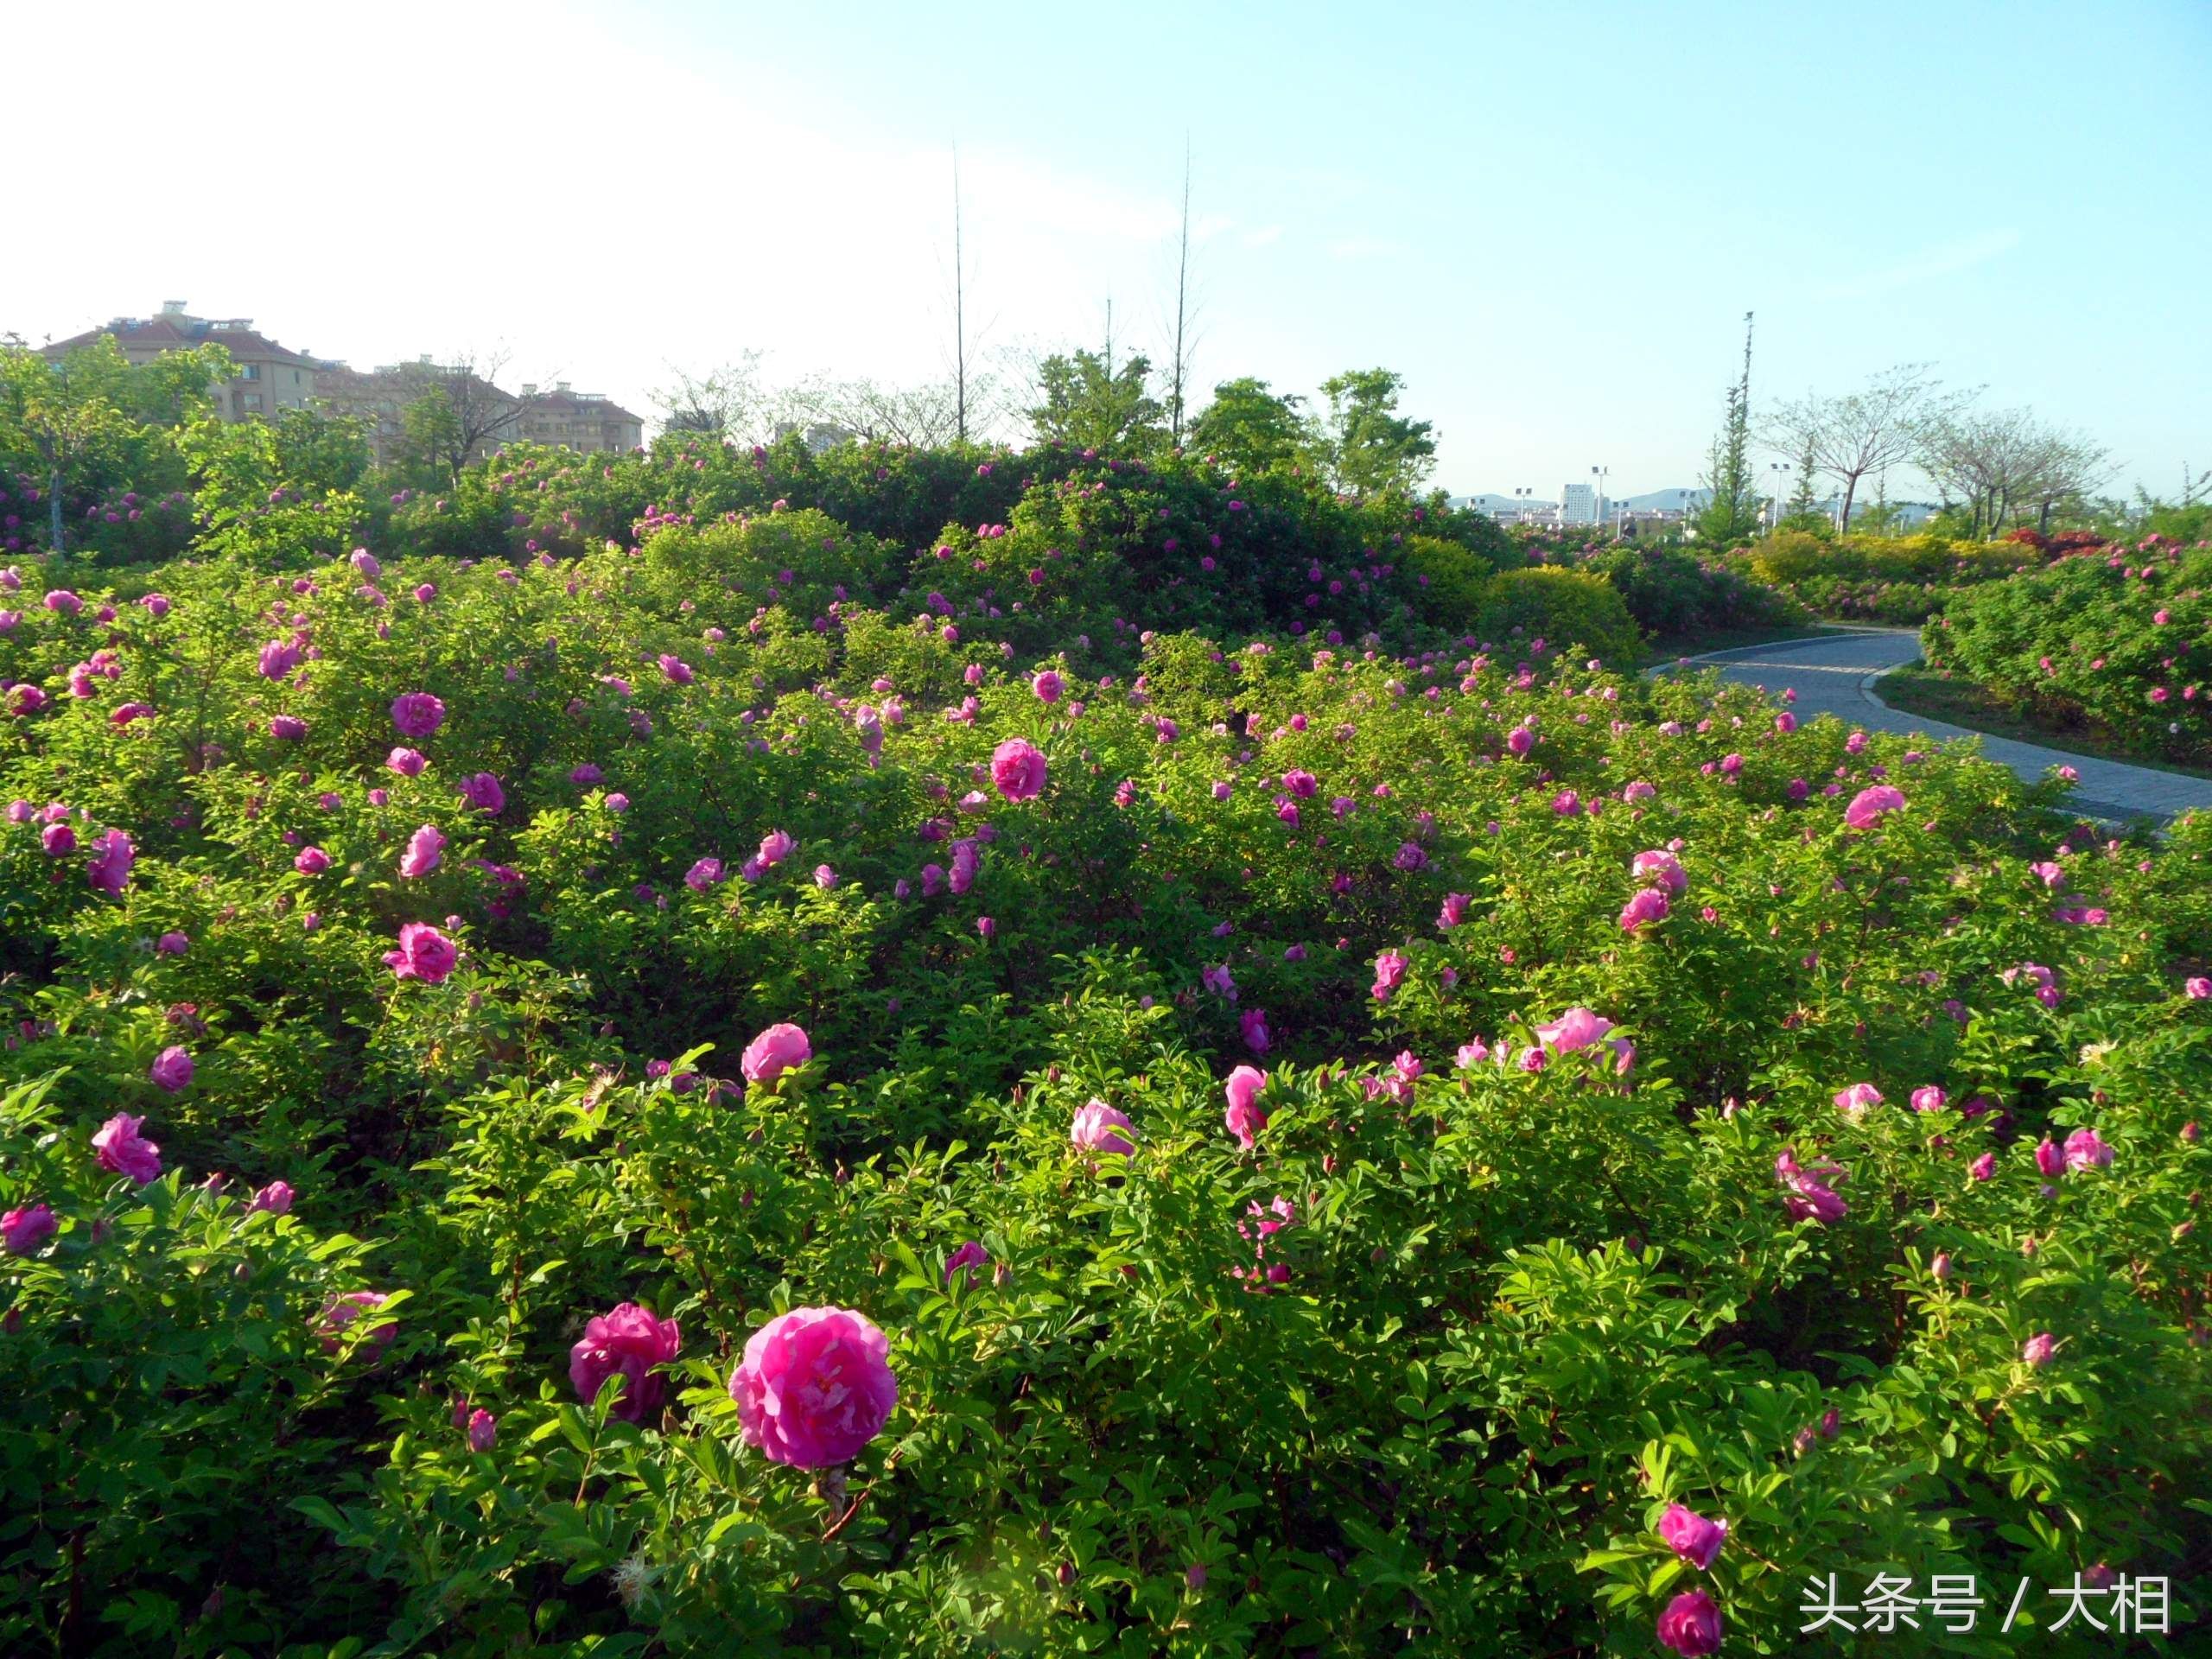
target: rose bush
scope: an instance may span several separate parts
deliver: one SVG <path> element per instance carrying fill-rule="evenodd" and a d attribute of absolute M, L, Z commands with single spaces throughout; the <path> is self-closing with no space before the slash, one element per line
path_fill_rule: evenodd
<path fill-rule="evenodd" d="M 372 537 L 179 561 L 116 589 L 21 563 L 0 677 L 43 695 L 0 728 L 0 1646 L 10 1651 L 1792 1651 L 1807 1579 L 1865 1569 L 2061 1583 L 2100 1567 L 2175 1580 L 2177 1628 L 2202 1616 L 2188 1573 L 2208 1470 L 2204 1104 L 2212 1075 L 2212 824 L 2117 840 L 1992 764 L 1805 720 L 1708 677 L 1646 683 L 1553 639 L 1440 627 L 1383 550 L 1417 520 L 1179 463 L 1152 474 L 1071 454 L 982 459 L 702 454 L 678 447 L 543 480 L 527 452 L 467 474 L 478 498 L 547 508 L 449 552 L 429 503 L 377 512 Z"/>
<path fill-rule="evenodd" d="M 2088 731 L 2121 749 L 2182 762 L 2212 764 L 2212 547 L 2176 545 L 2153 536 L 2139 545 L 2079 551 L 2043 569 L 1962 594 L 1922 631 L 1923 655 L 1930 666 L 1972 681 L 2003 701 L 2054 724 Z"/>

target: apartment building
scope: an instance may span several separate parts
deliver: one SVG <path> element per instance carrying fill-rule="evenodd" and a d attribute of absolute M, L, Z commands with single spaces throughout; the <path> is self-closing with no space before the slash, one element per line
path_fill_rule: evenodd
<path fill-rule="evenodd" d="M 469 441 L 469 459 L 479 460 L 509 443 L 526 441 L 591 453 L 622 453 L 643 444 L 643 419 L 600 393 L 575 391 L 566 381 L 546 389 L 526 382 L 518 393 L 509 393 L 464 365 L 440 365 L 425 356 L 412 363 L 382 365 L 363 372 L 341 365 L 327 365 L 317 376 L 314 397 L 318 406 L 364 418 L 378 462 L 394 460 L 404 436 L 404 413 L 408 405 L 428 394 L 441 391 L 452 405 Z"/>
<path fill-rule="evenodd" d="M 43 348 L 49 359 L 111 334 L 129 361 L 145 365 L 166 352 L 217 343 L 229 350 L 236 373 L 213 388 L 218 412 L 226 422 L 272 417 L 287 408 L 319 408 L 363 418 L 378 461 L 389 462 L 398 454 L 406 405 L 430 391 L 442 391 L 452 401 L 472 439 L 471 459 L 479 459 L 507 443 L 527 441 L 593 453 L 621 453 L 643 445 L 644 420 L 600 393 L 575 391 L 566 381 L 548 388 L 525 384 L 518 395 L 501 389 L 466 365 L 440 365 L 429 358 L 362 371 L 285 347 L 253 329 L 251 319 L 205 319 L 189 315 L 184 301 L 169 301 L 151 319 L 123 318 Z"/>
<path fill-rule="evenodd" d="M 184 301 L 168 301 L 156 316 L 144 319 L 117 318 L 104 326 L 43 347 L 43 354 L 52 359 L 111 334 L 126 359 L 137 365 L 150 363 L 164 353 L 214 344 L 226 347 L 234 362 L 234 376 L 213 386 L 218 416 L 227 423 L 268 417 L 286 408 L 308 406 L 315 397 L 315 378 L 322 365 L 307 353 L 283 346 L 255 330 L 251 318 L 207 319 L 189 315 Z"/>
<path fill-rule="evenodd" d="M 573 392 L 568 382 L 560 382 L 549 391 L 525 383 L 518 406 L 515 435 L 533 442 L 558 445 L 588 453 L 622 453 L 639 447 L 643 443 L 643 420 L 598 392 Z"/>

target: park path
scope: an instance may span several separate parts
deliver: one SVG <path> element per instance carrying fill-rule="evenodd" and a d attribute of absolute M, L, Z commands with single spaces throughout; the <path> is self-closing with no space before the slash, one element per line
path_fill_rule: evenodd
<path fill-rule="evenodd" d="M 2085 812 L 2115 820 L 2146 816 L 2164 820 L 2191 808 L 2212 810 L 2212 780 L 2063 752 L 1968 730 L 1890 708 L 1877 695 L 1881 675 L 1919 658 L 1918 634 L 1906 630 L 1855 628 L 1826 636 L 1716 652 L 1690 659 L 1694 665 L 1717 667 L 1725 678 L 1778 694 L 1786 688 L 1796 690 L 1795 709 L 1801 717 L 1829 713 L 1853 725 L 1901 734 L 1923 734 L 1933 740 L 1974 739 L 1988 759 L 2005 764 L 2025 780 L 2038 780 L 2054 766 L 2072 766 L 2080 776 L 2070 803 Z"/>

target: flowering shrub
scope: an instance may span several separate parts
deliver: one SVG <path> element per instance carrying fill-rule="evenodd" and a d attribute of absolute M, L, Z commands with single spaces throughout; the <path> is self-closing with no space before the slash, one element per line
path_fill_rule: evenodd
<path fill-rule="evenodd" d="M 1962 594 L 1923 631 L 1923 654 L 1930 665 L 1971 679 L 2004 701 L 2058 723 L 2091 728 L 2127 749 L 2181 761 L 2212 764 L 2212 548 L 2174 546 L 2154 537 L 2139 547 L 2079 551 L 2045 569 Z"/>
<path fill-rule="evenodd" d="M 1783 529 L 1732 557 L 1746 574 L 1816 614 L 1853 621 L 1916 626 L 1942 609 L 1955 593 L 2002 580 L 2042 563 L 2045 550 L 2029 542 L 1956 543 L 1929 534 L 1889 537 L 1851 534 L 1837 537 Z"/>
<path fill-rule="evenodd" d="M 25 562 L 0 651 L 12 712 L 0 726 L 0 1646 L 10 1651 L 1782 1651 L 1808 1578 L 1834 1573 L 2172 1575 L 2185 1623 L 2208 1467 L 2203 1103 L 2212 1076 L 2212 824 L 2185 820 L 2160 844 L 2103 840 L 1999 766 L 1776 712 L 1745 687 L 1624 675 L 1585 629 L 1446 635 L 1383 552 L 1395 530 L 1207 474 L 1045 458 L 1031 486 L 914 458 L 874 519 L 831 509 L 867 481 L 825 467 L 800 497 L 601 537 L 616 478 L 549 489 L 574 543 L 434 554 L 404 502 L 370 544 L 177 562 L 114 593 Z M 1007 491 L 963 530 L 912 546 L 910 518 L 970 490 Z M 1618 595 L 1572 571 L 1527 571 L 1580 603 L 1618 629 Z"/>
<path fill-rule="evenodd" d="M 1601 578 L 1578 571 L 1539 567 L 1505 573 L 1491 580 L 1475 623 L 1478 633 L 1513 643 L 1543 641 L 1589 652 L 1602 660 L 1621 664 L 1634 658 L 1637 641 L 1637 626 L 1618 592 Z"/>

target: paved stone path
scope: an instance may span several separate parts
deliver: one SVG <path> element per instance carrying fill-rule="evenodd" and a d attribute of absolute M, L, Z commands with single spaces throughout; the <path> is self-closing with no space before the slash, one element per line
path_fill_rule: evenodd
<path fill-rule="evenodd" d="M 2069 753 L 2009 739 L 1986 735 L 1890 708 L 1877 695 L 1881 675 L 1919 658 L 1918 635 L 1911 631 L 1865 628 L 1821 637 L 1713 652 L 1691 659 L 1697 666 L 1716 666 L 1726 678 L 1779 693 L 1786 687 L 1796 690 L 1795 710 L 1802 717 L 1826 712 L 1853 725 L 1903 734 L 1923 734 L 1934 740 L 1970 739 L 1980 742 L 1983 753 L 2032 782 L 2055 766 L 2072 766 L 2080 775 L 2070 800 L 2082 811 L 2116 820 L 2147 816 L 2164 820 L 2190 808 L 2212 809 L 2212 780 Z"/>

